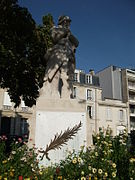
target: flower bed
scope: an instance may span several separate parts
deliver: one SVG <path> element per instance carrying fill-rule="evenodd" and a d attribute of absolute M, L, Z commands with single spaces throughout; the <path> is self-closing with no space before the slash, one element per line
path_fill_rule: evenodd
<path fill-rule="evenodd" d="M 93 134 L 94 144 L 92 147 L 86 148 L 83 145 L 78 153 L 73 150 L 72 152 L 68 152 L 68 156 L 58 164 L 46 167 L 41 166 L 39 169 L 39 162 L 37 158 L 38 154 L 35 147 L 29 149 L 25 143 L 20 147 L 21 140 L 15 141 L 12 144 L 11 152 L 9 154 L 5 153 L 5 147 L 6 137 L 2 136 L 0 139 L 0 179 L 7 180 L 28 180 L 32 179 L 49 180 L 79 180 L 89 180 L 104 179 L 108 180 L 108 179 L 112 180 L 113 179 L 117 180 L 122 179 L 131 179 L 131 180 L 135 179 L 135 154 L 130 154 L 129 148 L 127 145 L 127 137 L 128 137 L 126 132 L 122 135 L 113 138 L 111 135 L 111 130 L 107 129 L 106 131 L 99 130 L 99 134 Z"/>

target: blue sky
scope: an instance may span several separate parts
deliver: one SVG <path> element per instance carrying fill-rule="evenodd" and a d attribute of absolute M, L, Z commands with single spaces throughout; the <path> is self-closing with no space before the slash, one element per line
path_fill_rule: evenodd
<path fill-rule="evenodd" d="M 76 52 L 76 67 L 84 70 L 87 72 L 91 69 L 98 71 L 110 65 L 115 65 L 124 68 L 135 68 L 135 0 L 19 0 L 19 4 L 22 6 L 27 7 L 37 24 L 41 24 L 42 20 L 42 16 L 51 13 L 54 18 L 55 24 L 57 24 L 58 17 L 61 15 L 68 15 L 72 19 L 71 26 L 71 30 L 74 35 L 78 38 L 79 42 L 79 46 Z"/>

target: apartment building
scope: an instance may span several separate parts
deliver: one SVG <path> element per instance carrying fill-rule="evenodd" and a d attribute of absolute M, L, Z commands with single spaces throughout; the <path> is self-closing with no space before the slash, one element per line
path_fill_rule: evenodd
<path fill-rule="evenodd" d="M 124 69 L 122 70 L 122 74 L 123 80 L 122 78 L 123 92 L 123 101 L 126 102 L 127 102 L 128 106 L 129 113 L 128 114 L 130 121 L 130 130 L 135 130 L 135 70 L 128 69 Z"/>
<path fill-rule="evenodd" d="M 101 100 L 101 96 L 102 90 L 99 86 L 99 79 L 98 77 L 94 75 L 94 71 L 92 70 L 90 70 L 90 72 L 86 74 L 83 70 L 77 70 L 76 68 L 74 76 L 73 91 L 73 98 L 75 99 L 79 102 L 84 102 L 85 106 L 86 118 L 86 122 L 87 146 L 91 145 L 92 143 L 92 136 L 93 132 L 95 132 L 97 133 L 99 128 L 98 126 L 99 122 L 98 113 L 98 101 Z"/>
<path fill-rule="evenodd" d="M 128 123 L 128 129 L 129 133 L 130 131 L 135 129 L 135 70 L 125 69 L 120 68 L 115 66 L 110 66 L 102 70 L 95 74 L 99 77 L 100 85 L 103 91 L 102 94 L 102 98 L 110 98 L 120 100 L 127 104 L 128 110 L 127 109 L 128 117 L 127 115 Z"/>
<path fill-rule="evenodd" d="M 114 66 L 110 66 L 106 68 L 105 68 L 102 70 L 96 73 L 96 77 L 97 75 L 99 78 L 100 86 L 102 89 L 102 97 L 103 99 L 108 98 L 120 100 L 122 100 L 122 79 L 121 68 Z"/>
<path fill-rule="evenodd" d="M 104 84 L 103 80 L 102 82 L 99 76 L 95 75 L 94 71 L 92 70 L 87 74 L 83 73 L 85 72 L 81 70 L 76 70 L 75 73 L 75 77 L 74 88 L 75 92 L 74 94 L 75 98 L 84 100 L 86 101 L 87 121 L 88 122 L 87 127 L 87 133 L 89 142 L 92 143 L 92 136 L 93 132 L 98 132 L 98 131 L 100 127 L 105 128 L 110 127 L 114 136 L 120 134 L 118 133 L 122 133 L 123 130 L 128 128 L 129 124 L 128 113 L 128 107 L 127 103 L 123 102 L 122 99 L 122 87 L 119 83 L 121 77 L 119 69 L 117 69 L 114 76 L 113 82 L 111 82 L 110 78 L 106 73 L 105 77 L 108 78 L 108 82 L 106 79 L 105 84 L 106 88 L 105 87 L 101 88 L 100 86 L 100 82 Z M 109 88 L 109 84 L 114 83 L 116 78 L 118 86 L 118 88 L 120 87 L 119 91 L 115 90 L 116 86 L 111 92 L 107 92 L 110 93 L 111 97 L 110 99 L 109 94 L 106 98 L 105 96 L 105 92 L 103 95 L 103 90 Z M 119 75 L 119 79 L 117 81 L 116 75 L 118 74 Z M 112 98 L 114 97 L 119 97 L 116 99 Z M 120 97 L 117 95 L 121 95 Z"/>

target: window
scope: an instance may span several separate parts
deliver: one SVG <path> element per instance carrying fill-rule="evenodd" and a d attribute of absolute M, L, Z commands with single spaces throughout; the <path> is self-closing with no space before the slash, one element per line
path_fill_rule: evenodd
<path fill-rule="evenodd" d="M 80 83 L 84 84 L 85 82 L 85 74 L 81 73 L 80 74 Z"/>
<path fill-rule="evenodd" d="M 22 99 L 21 103 L 21 107 L 23 112 L 27 112 L 29 110 L 28 107 L 29 106 L 26 106 L 24 101 Z"/>
<path fill-rule="evenodd" d="M 92 76 L 90 75 L 86 75 L 86 83 L 88 84 L 92 84 Z"/>
<path fill-rule="evenodd" d="M 76 98 L 77 96 L 77 88 L 75 87 L 73 87 L 73 98 Z"/>
<path fill-rule="evenodd" d="M 111 110 L 112 109 L 108 108 L 106 110 L 106 118 L 107 120 L 111 120 Z"/>
<path fill-rule="evenodd" d="M 122 121 L 123 121 L 123 110 L 119 110 L 119 120 Z"/>
<path fill-rule="evenodd" d="M 9 94 L 8 96 L 8 92 L 4 92 L 4 96 L 3 105 L 4 110 L 7 110 L 11 109 L 12 105 L 12 104 Z"/>
<path fill-rule="evenodd" d="M 23 118 L 20 117 L 22 116 L 15 117 L 17 118 L 12 117 L 8 117 L 4 116 L 0 118 L 0 136 L 5 135 L 7 138 L 6 144 L 4 145 L 6 145 L 6 149 L 5 149 L 8 154 L 11 150 L 11 148 L 9 148 L 13 141 L 14 140 L 18 140 L 18 138 L 21 138 L 23 143 L 23 141 L 28 142 L 29 134 L 29 125 L 27 119 Z"/>
<path fill-rule="evenodd" d="M 87 90 L 87 100 L 92 100 L 92 90 L 88 89 Z"/>
<path fill-rule="evenodd" d="M 92 106 L 87 106 L 87 111 L 90 119 L 91 118 L 92 120 Z"/>
<path fill-rule="evenodd" d="M 0 130 L 0 135 L 5 135 L 11 137 L 20 137 L 24 138 L 26 134 L 28 137 L 29 132 L 28 128 L 29 126 L 27 120 L 28 119 L 22 118 L 18 116 L 19 117 L 13 118 L 15 117 L 1 117 L 0 122 L 1 122 L 0 125 L 1 123 Z"/>
<path fill-rule="evenodd" d="M 74 73 L 74 81 L 77 82 L 78 82 L 78 73 Z"/>

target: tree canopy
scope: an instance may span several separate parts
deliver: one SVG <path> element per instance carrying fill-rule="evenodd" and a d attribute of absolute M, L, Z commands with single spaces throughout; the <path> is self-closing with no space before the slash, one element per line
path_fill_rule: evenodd
<path fill-rule="evenodd" d="M 53 17 L 49 14 L 43 17 L 43 25 L 37 26 L 34 20 L 29 12 L 26 8 L 19 6 L 17 0 L 1 0 L 0 3 L 0 63 L 0 88 L 6 88 L 10 96 L 11 101 L 15 103 L 15 107 L 19 106 L 22 98 L 27 106 L 31 107 L 36 104 L 36 100 L 39 95 L 39 89 L 43 86 L 45 70 L 47 61 L 43 58 L 46 51 L 52 44 L 51 37 L 50 39 L 49 31 L 53 24 Z"/>

